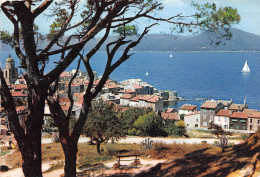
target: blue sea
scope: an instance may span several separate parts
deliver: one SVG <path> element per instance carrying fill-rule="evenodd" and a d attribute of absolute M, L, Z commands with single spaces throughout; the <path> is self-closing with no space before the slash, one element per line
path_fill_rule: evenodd
<path fill-rule="evenodd" d="M 111 78 L 120 81 L 133 78 L 140 78 L 160 90 L 173 90 L 178 92 L 178 96 L 188 99 L 204 98 L 209 99 L 233 100 L 233 102 L 243 104 L 246 97 L 246 102 L 250 108 L 260 110 L 260 52 L 134 52 L 136 53 L 112 73 Z M 106 52 L 98 52 L 91 60 L 93 70 L 97 71 L 98 75 L 102 75 L 105 66 L 106 58 Z M 202 101 L 180 101 L 167 106 L 177 108 L 183 104 L 188 103 L 195 104 L 200 106 Z M 49 65 L 46 69 L 46 72 L 50 71 L 55 65 L 52 61 L 57 61 L 58 57 L 57 55 L 52 58 L 50 58 Z M 4 68 L 5 60 L 10 52 L 0 52 L 0 60 Z M 246 60 L 247 60 L 251 71 L 250 73 L 242 73 L 241 71 Z M 76 69 L 76 61 L 71 64 L 67 70 Z M 16 62 L 16 66 L 18 66 L 19 62 L 13 51 L 11 53 Z M 123 53 L 119 52 L 116 57 L 115 60 Z M 83 63 L 80 68 L 83 71 L 85 71 Z M 149 76 L 145 76 L 146 70 L 149 74 Z M 173 57 L 169 57 L 171 53 L 172 53 Z"/>

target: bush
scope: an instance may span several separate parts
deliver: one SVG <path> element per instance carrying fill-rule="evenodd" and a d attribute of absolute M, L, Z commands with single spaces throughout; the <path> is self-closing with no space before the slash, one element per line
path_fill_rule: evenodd
<path fill-rule="evenodd" d="M 106 155 L 111 156 L 115 156 L 117 154 L 118 150 L 118 148 L 116 144 L 107 143 L 104 147 L 105 153 Z"/>
<path fill-rule="evenodd" d="M 243 134 L 242 133 L 241 138 L 244 140 L 248 139 L 249 135 L 250 134 Z"/>

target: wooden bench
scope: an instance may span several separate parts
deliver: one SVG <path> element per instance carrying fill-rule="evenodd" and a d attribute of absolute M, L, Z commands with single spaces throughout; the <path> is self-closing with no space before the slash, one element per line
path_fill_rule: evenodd
<path fill-rule="evenodd" d="M 118 165 L 120 165 L 120 161 L 132 161 L 136 162 L 139 161 L 140 163 L 140 159 L 138 157 L 141 155 L 119 155 L 121 156 L 116 156 L 118 159 Z M 130 159 L 122 160 L 122 158 L 126 158 L 127 157 L 136 157 L 134 159 Z"/>

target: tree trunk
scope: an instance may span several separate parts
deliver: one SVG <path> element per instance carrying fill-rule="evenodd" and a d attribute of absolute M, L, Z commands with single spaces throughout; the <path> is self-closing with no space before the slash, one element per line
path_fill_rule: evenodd
<path fill-rule="evenodd" d="M 26 142 L 21 149 L 21 151 L 23 159 L 23 166 L 22 164 L 24 175 L 27 177 L 42 177 L 42 162 L 41 141 L 41 135 L 44 113 L 45 95 L 43 91 L 42 93 L 43 88 L 42 90 L 39 89 L 32 92 L 28 96 L 28 105 L 29 113 L 28 117 L 27 117 L 25 134 L 26 138 Z"/>
<path fill-rule="evenodd" d="M 64 166 L 65 177 L 76 177 L 76 168 L 77 154 L 78 148 L 77 150 L 77 145 L 75 145 L 70 148 L 65 148 L 68 150 L 64 150 L 65 158 L 65 168 Z"/>
<path fill-rule="evenodd" d="M 100 141 L 98 141 L 96 142 L 97 148 L 97 152 L 100 154 L 101 153 L 100 148 L 100 143 L 101 145 Z"/>

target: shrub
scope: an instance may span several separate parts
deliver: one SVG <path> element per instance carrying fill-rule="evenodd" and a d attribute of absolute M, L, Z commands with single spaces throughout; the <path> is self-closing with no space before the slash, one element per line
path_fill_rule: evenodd
<path fill-rule="evenodd" d="M 105 154 L 111 156 L 115 156 L 117 154 L 118 150 L 117 145 L 115 144 L 108 143 L 104 146 Z"/>

